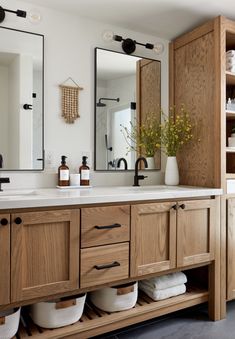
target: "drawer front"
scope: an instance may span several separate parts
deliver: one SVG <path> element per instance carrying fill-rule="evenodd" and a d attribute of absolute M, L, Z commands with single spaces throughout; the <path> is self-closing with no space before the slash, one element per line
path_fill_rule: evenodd
<path fill-rule="evenodd" d="M 122 242 L 129 241 L 130 237 L 130 206 L 113 206 L 109 207 L 85 208 L 81 209 L 81 244 L 82 248 L 117 243 Z"/>
<path fill-rule="evenodd" d="M 118 244 L 89 248 L 81 250 L 81 282 L 80 287 L 83 288 L 97 285 L 128 278 L 129 276 L 129 243 L 121 243 L 123 244 Z"/>

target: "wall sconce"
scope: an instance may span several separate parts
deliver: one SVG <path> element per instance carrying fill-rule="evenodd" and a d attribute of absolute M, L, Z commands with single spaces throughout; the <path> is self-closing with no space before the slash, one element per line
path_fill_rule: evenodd
<path fill-rule="evenodd" d="M 16 14 L 16 16 L 17 16 L 21 17 L 26 18 L 27 13 L 25 12 L 27 11 L 20 10 L 12 11 L 14 10 L 5 9 L 0 6 L 0 23 L 2 23 L 4 21 L 5 17 L 5 12 L 8 12 Z"/>
<path fill-rule="evenodd" d="M 107 30 L 108 31 L 104 31 L 102 35 L 104 41 L 108 42 L 115 41 L 122 42 L 122 47 L 123 51 L 127 54 L 131 54 L 135 51 L 136 47 L 136 45 L 140 45 L 145 47 L 145 48 L 154 50 L 155 53 L 159 55 L 160 54 L 164 51 L 164 44 L 160 42 L 157 42 L 155 45 L 151 43 L 140 43 L 135 40 L 128 38 L 124 39 L 122 36 L 116 35 L 111 31 Z"/>

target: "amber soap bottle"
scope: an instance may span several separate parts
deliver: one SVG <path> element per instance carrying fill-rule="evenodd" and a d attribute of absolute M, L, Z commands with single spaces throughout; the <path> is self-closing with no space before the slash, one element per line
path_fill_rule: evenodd
<path fill-rule="evenodd" d="M 90 169 L 87 165 L 87 158 L 88 157 L 84 156 L 82 158 L 82 164 L 79 169 L 80 177 L 80 182 L 81 186 L 89 186 L 90 184 Z"/>
<path fill-rule="evenodd" d="M 69 186 L 70 182 L 69 181 L 69 168 L 66 164 L 66 159 L 67 157 L 63 155 L 62 157 L 61 155 L 61 164 L 58 169 L 58 186 Z"/>

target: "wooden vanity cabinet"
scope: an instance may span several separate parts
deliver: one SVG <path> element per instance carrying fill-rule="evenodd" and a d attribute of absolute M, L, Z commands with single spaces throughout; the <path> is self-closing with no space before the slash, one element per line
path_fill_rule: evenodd
<path fill-rule="evenodd" d="M 10 215 L 8 214 L 0 214 L 0 256 L 1 260 L 0 271 L 0 305 L 4 305 L 10 303 Z"/>
<path fill-rule="evenodd" d="M 74 209 L 72 210 L 60 210 L 36 212 L 31 212 L 12 214 L 11 245 L 11 301 L 13 302 L 31 299 L 57 293 L 61 293 L 79 288 L 79 250 L 80 214 L 79 210 Z"/>
<path fill-rule="evenodd" d="M 163 203 L 155 203 L 135 205 L 131 207 L 131 267 L 130 271 L 132 277 L 144 275 L 171 269 L 176 267 L 176 202 L 165 202 Z"/>
<path fill-rule="evenodd" d="M 162 203 L 144 204 L 132 206 L 132 213 L 131 232 L 132 236 L 131 247 L 131 276 L 140 276 L 171 269 L 184 267 L 196 264 L 211 262 L 214 258 L 215 234 L 215 201 L 211 199 L 203 200 Z"/>

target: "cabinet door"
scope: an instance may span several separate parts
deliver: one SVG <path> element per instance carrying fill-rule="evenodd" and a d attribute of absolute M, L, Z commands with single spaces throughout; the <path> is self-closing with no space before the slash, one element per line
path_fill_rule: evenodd
<path fill-rule="evenodd" d="M 1 259 L 0 272 L 0 305 L 2 305 L 10 303 L 10 215 L 6 214 L 0 214 L 0 255 Z"/>
<path fill-rule="evenodd" d="M 235 261 L 235 199 L 228 199 L 227 204 L 227 298 L 230 299 L 234 299 L 235 297 L 235 269 L 234 265 Z"/>
<path fill-rule="evenodd" d="M 175 267 L 176 263 L 176 210 L 174 209 L 175 203 L 154 203 L 150 204 L 144 204 L 132 206 L 131 211 L 131 276 L 134 277 L 170 269 Z"/>
<path fill-rule="evenodd" d="M 12 234 L 11 247 L 12 251 L 11 284 L 11 296 L 12 302 L 63 292 L 78 288 L 79 264 L 79 222 L 80 210 L 58 210 L 56 211 L 48 211 L 12 214 Z"/>
<path fill-rule="evenodd" d="M 179 202 L 178 216 L 177 221 L 177 266 L 181 267 L 210 261 L 214 259 L 215 235 L 215 200 L 207 200 L 189 201 Z"/>

